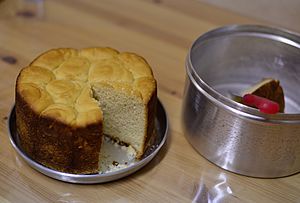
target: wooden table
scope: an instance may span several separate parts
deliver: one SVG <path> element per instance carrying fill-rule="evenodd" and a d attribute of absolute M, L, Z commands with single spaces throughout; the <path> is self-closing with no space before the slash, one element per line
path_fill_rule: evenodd
<path fill-rule="evenodd" d="M 4 12 L 0 5 L 0 128 L 0 202 L 141 202 L 203 202 L 207 195 L 215 202 L 300 202 L 300 174 L 280 179 L 259 179 L 246 177 L 228 172 L 219 168 L 197 154 L 185 138 L 180 123 L 181 106 L 185 76 L 185 57 L 192 42 L 200 35 L 212 29 L 226 24 L 241 23 L 262 23 L 192 0 L 104 0 L 100 1 L 90 0 L 51 0 L 39 3 L 37 11 L 30 11 L 31 7 L 18 8 L 16 12 Z M 92 185 L 79 185 L 66 183 L 49 178 L 32 169 L 18 156 L 8 140 L 7 118 L 14 103 L 14 88 L 16 76 L 21 69 L 40 53 L 48 49 L 56 47 L 73 47 L 78 48 L 91 46 L 109 46 L 124 51 L 136 52 L 145 57 L 152 66 L 155 75 L 158 81 L 159 97 L 166 109 L 170 125 L 167 142 L 158 155 L 144 168 L 130 176 L 114 182 Z"/>

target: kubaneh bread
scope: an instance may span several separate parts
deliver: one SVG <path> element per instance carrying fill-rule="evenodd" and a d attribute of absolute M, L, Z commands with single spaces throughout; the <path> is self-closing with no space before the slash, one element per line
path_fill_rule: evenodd
<path fill-rule="evenodd" d="M 133 53 L 120 53 L 116 50 L 109 48 L 91 48 L 79 49 L 62 48 L 51 50 L 39 56 L 28 66 L 22 69 L 17 79 L 16 86 L 16 115 L 17 129 L 22 147 L 31 158 L 47 167 L 60 171 L 77 174 L 99 173 L 99 154 L 104 134 L 122 142 L 131 145 L 135 150 L 137 154 L 136 158 L 141 158 L 150 139 L 154 134 L 154 120 L 156 105 L 156 83 L 151 68 L 143 58 Z"/>

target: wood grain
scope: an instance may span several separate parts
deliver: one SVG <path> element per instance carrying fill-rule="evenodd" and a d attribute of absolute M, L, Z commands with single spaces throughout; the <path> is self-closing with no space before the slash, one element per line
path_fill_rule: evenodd
<path fill-rule="evenodd" d="M 0 15 L 0 127 L 0 202 L 154 202 L 200 202 L 204 190 L 216 201 L 223 202 L 300 202 L 300 174 L 278 179 L 258 179 L 241 176 L 222 170 L 202 157 L 192 148 L 183 135 L 180 121 L 181 117 L 181 107 L 185 78 L 185 58 L 189 48 L 194 40 L 200 35 L 214 28 L 228 24 L 267 24 L 192 0 L 104 0 L 100 1 L 88 0 L 53 0 L 44 2 L 43 16 L 38 16 L 33 12 L 33 16 L 15 15 Z M 14 87 L 16 77 L 21 68 L 25 66 L 40 53 L 48 49 L 58 47 L 70 47 L 81 48 L 90 46 L 109 46 L 124 51 L 136 52 L 145 57 L 151 65 L 158 81 L 159 91 L 159 97 L 166 109 L 170 124 L 167 143 L 153 161 L 141 170 L 126 178 L 105 184 L 85 185 L 69 184 L 49 178 L 30 168 L 16 153 L 9 142 L 7 123 L 7 118 L 14 102 Z"/>

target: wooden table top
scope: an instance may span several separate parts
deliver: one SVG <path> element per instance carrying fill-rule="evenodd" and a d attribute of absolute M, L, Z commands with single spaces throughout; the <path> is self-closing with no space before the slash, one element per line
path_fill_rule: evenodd
<path fill-rule="evenodd" d="M 185 77 L 185 57 L 192 42 L 200 35 L 217 27 L 228 24 L 265 24 L 248 18 L 192 0 L 104 0 L 100 1 L 88 0 L 53 0 L 51 1 L 36 1 L 38 10 L 32 11 L 32 5 L 17 8 L 11 12 L 0 4 L 0 145 L 0 202 L 123 202 L 204 202 L 208 195 L 213 202 L 300 202 L 300 174 L 278 179 L 260 179 L 241 176 L 223 170 L 209 162 L 198 154 L 185 139 L 180 122 L 181 106 Z M 146 166 L 134 174 L 120 180 L 103 184 L 87 185 L 76 185 L 55 180 L 41 174 L 30 167 L 16 153 L 9 141 L 7 119 L 14 101 L 14 89 L 16 77 L 21 68 L 25 66 L 40 53 L 51 48 L 62 47 L 72 47 L 79 48 L 93 46 L 108 46 L 124 51 L 135 52 L 145 57 L 151 65 L 158 82 L 158 95 L 165 107 L 169 118 L 169 130 L 167 143 L 153 160 Z"/>

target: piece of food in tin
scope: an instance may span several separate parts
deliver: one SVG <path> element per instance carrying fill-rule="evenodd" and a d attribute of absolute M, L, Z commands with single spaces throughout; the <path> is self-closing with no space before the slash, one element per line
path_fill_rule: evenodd
<path fill-rule="evenodd" d="M 244 96 L 242 96 L 236 95 L 231 93 L 231 98 L 235 101 L 243 104 L 249 106 L 259 109 L 261 112 L 269 114 L 274 114 L 280 112 L 284 112 L 285 103 L 283 90 L 281 86 L 279 81 L 271 78 L 266 78 L 247 89 L 240 94 Z"/>
<path fill-rule="evenodd" d="M 277 80 L 270 78 L 266 78 L 242 92 L 242 95 L 250 94 L 265 98 L 267 99 L 275 102 L 278 103 L 279 107 L 279 112 L 284 112 L 285 104 L 283 88 L 281 86 L 279 80 Z"/>
<path fill-rule="evenodd" d="M 279 112 L 279 108 L 280 108 L 278 103 L 262 97 L 254 95 L 255 94 L 247 94 L 242 97 L 242 103 L 249 106 L 257 108 L 261 112 L 268 114 L 275 114 Z"/>

